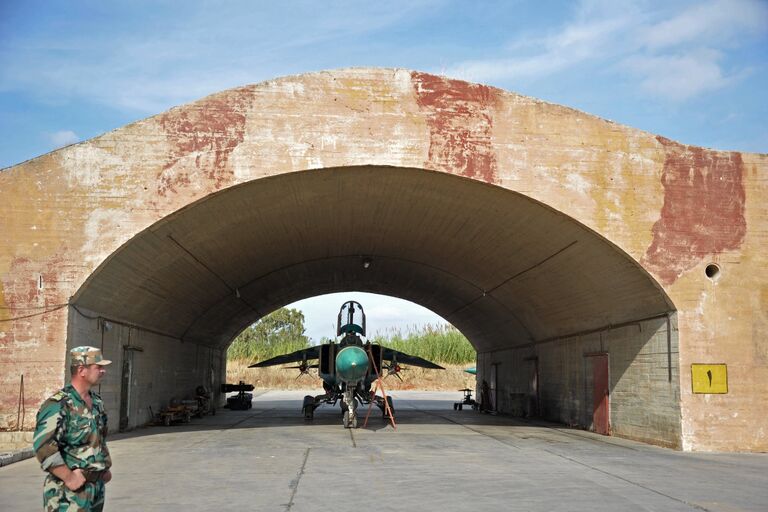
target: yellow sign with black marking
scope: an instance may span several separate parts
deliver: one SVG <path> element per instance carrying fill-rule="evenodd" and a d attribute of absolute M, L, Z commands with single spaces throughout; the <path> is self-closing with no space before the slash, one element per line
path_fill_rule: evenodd
<path fill-rule="evenodd" d="M 692 386 L 693 393 L 706 394 L 724 394 L 728 393 L 727 373 L 727 368 L 726 364 L 695 364 L 691 364 Z"/>

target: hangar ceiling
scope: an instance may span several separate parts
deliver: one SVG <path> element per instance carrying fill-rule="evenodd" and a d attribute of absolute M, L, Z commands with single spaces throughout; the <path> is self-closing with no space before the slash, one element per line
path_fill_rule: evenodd
<path fill-rule="evenodd" d="M 73 303 L 110 318 L 206 345 L 225 346 L 246 326 L 277 308 L 303 298 L 340 291 L 363 291 L 401 297 L 429 308 L 459 328 L 480 352 L 509 347 L 655 316 L 674 309 L 656 282 L 624 252 L 577 222 L 519 193 L 460 177 L 416 169 L 368 166 L 313 170 L 260 179 L 213 194 L 173 214 L 128 241 L 96 270 L 73 298 Z"/>

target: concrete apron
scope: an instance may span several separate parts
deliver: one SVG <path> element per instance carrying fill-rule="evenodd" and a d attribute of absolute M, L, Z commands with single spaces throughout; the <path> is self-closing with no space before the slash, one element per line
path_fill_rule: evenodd
<path fill-rule="evenodd" d="M 339 407 L 319 407 L 311 425 L 304 422 L 300 411 L 303 392 L 271 391 L 255 398 L 251 411 L 223 411 L 185 425 L 147 428 L 113 437 L 109 446 L 114 460 L 114 481 L 107 486 L 107 510 L 179 511 L 210 510 L 310 511 L 327 510 L 356 512 L 371 505 L 384 510 L 422 511 L 513 510 L 547 511 L 564 510 L 765 511 L 768 507 L 768 455 L 684 453 L 545 423 L 530 423 L 503 416 L 491 416 L 469 410 L 453 411 L 453 402 L 461 399 L 461 393 L 394 392 L 397 427 L 394 431 L 374 407 L 367 427 L 349 431 L 342 427 Z M 39 510 L 43 475 L 33 458 L 0 469 L 3 510 Z"/>

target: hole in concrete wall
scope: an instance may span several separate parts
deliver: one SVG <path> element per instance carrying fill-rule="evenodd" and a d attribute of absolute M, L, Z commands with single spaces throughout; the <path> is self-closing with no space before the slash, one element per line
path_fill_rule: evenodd
<path fill-rule="evenodd" d="M 705 270 L 705 273 L 708 278 L 713 281 L 718 279 L 720 274 L 720 267 L 716 264 L 713 263 L 708 265 Z"/>

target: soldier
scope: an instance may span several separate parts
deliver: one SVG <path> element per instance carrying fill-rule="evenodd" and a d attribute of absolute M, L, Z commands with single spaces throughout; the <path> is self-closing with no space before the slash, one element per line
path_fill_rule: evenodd
<path fill-rule="evenodd" d="M 107 418 L 101 398 L 91 390 L 101 379 L 106 372 L 105 366 L 112 362 L 103 358 L 100 348 L 81 346 L 70 350 L 70 362 L 71 382 L 43 403 L 38 413 L 33 445 L 34 450 L 43 470 L 47 472 L 43 490 L 44 511 L 100 512 L 103 508 L 105 484 L 111 480 L 111 460 L 106 442 Z"/>

